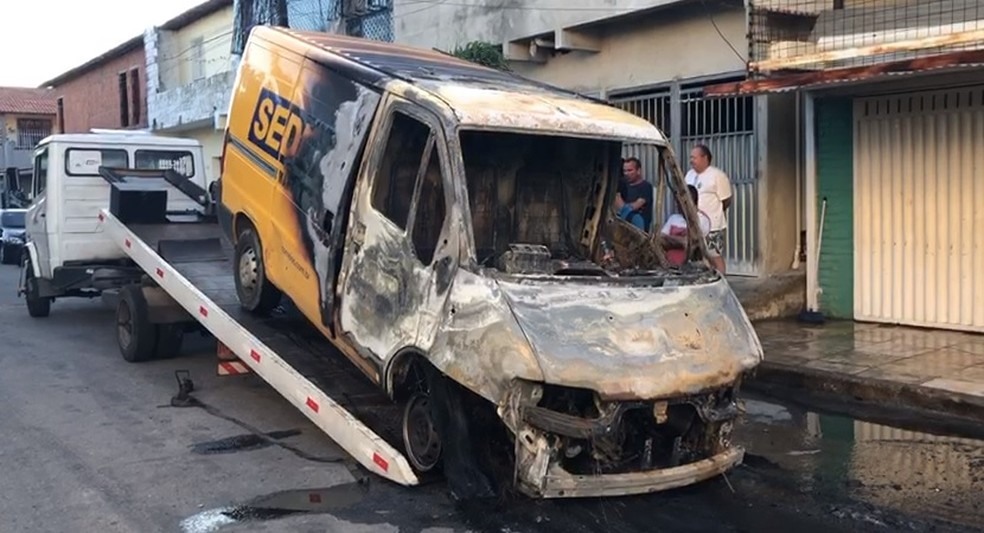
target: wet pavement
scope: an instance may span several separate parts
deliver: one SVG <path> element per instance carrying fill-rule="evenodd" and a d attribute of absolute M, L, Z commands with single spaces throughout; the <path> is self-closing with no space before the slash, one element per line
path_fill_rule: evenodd
<path fill-rule="evenodd" d="M 863 377 L 956 390 L 984 396 L 984 335 L 956 332 L 837 321 L 820 326 L 805 326 L 785 321 L 771 321 L 756 324 L 756 330 L 760 337 L 768 361 L 842 373 Z"/>
<path fill-rule="evenodd" d="M 757 322 L 756 327 L 765 352 L 765 359 L 760 372 L 764 380 L 785 381 L 784 386 L 794 388 L 826 389 L 848 396 L 856 392 L 863 396 L 880 397 L 890 403 L 910 404 L 914 408 L 921 408 L 964 417 L 984 423 L 984 335 L 959 332 L 837 321 L 817 326 L 808 326 L 789 321 Z M 804 379 L 792 379 L 798 372 Z"/>
<path fill-rule="evenodd" d="M 984 524 L 984 441 L 910 431 L 839 416 L 820 414 L 751 397 L 735 438 L 749 449 L 745 463 L 726 477 L 681 490 L 629 498 L 534 501 L 517 498 L 502 503 L 456 506 L 447 501 L 440 483 L 406 490 L 372 479 L 326 488 L 283 491 L 195 514 L 181 523 L 184 532 L 293 530 L 308 531 L 328 523 L 346 526 L 342 530 L 421 532 L 425 531 L 542 532 L 658 531 L 974 531 Z"/>

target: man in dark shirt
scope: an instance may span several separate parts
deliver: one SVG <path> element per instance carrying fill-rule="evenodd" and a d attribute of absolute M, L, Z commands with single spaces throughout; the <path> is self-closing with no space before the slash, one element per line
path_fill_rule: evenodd
<path fill-rule="evenodd" d="M 630 157 L 623 160 L 623 178 L 620 182 L 619 188 L 615 200 L 615 208 L 620 218 L 627 220 L 643 231 L 649 232 L 652 221 L 652 209 L 654 194 L 653 186 L 643 178 L 640 161 L 634 157 Z"/>

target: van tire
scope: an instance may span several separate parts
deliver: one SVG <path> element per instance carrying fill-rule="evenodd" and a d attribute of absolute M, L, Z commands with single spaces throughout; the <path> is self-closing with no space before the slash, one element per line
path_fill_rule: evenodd
<path fill-rule="evenodd" d="M 129 362 L 144 362 L 155 358 L 157 345 L 157 331 L 155 326 L 150 320 L 147 302 L 139 285 L 128 285 L 121 289 L 116 313 L 117 333 L 117 339 L 122 357 Z"/>
<path fill-rule="evenodd" d="M 247 225 L 240 230 L 236 242 L 234 268 L 234 275 L 237 294 L 242 308 L 257 315 L 266 315 L 279 304 L 282 294 L 268 279 L 266 275 L 261 244 L 254 227 Z"/>
<path fill-rule="evenodd" d="M 29 314 L 32 318 L 44 318 L 49 316 L 52 299 L 39 296 L 39 283 L 37 279 L 34 275 L 33 267 L 28 255 L 25 252 L 23 264 L 25 280 L 25 298 Z"/>

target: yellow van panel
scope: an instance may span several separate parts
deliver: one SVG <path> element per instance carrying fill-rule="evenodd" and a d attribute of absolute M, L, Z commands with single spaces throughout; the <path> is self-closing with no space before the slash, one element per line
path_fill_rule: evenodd
<path fill-rule="evenodd" d="M 289 48 L 257 36 L 254 31 L 245 50 L 230 106 L 223 174 L 223 206 L 234 214 L 246 214 L 258 230 L 268 279 L 281 290 L 322 333 L 331 338 L 327 325 L 334 319 L 328 301 L 334 294 L 334 268 L 331 262 L 342 245 L 342 221 L 349 208 L 341 198 L 345 185 L 355 178 L 358 159 L 382 95 L 304 57 L 296 49 L 304 42 L 293 39 Z"/>

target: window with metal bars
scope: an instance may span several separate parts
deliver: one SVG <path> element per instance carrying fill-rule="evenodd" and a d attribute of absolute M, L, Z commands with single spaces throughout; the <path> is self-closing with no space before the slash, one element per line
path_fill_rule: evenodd
<path fill-rule="evenodd" d="M 50 119 L 17 119 L 17 148 L 24 149 L 32 149 L 43 139 L 51 134 L 52 122 Z"/>

